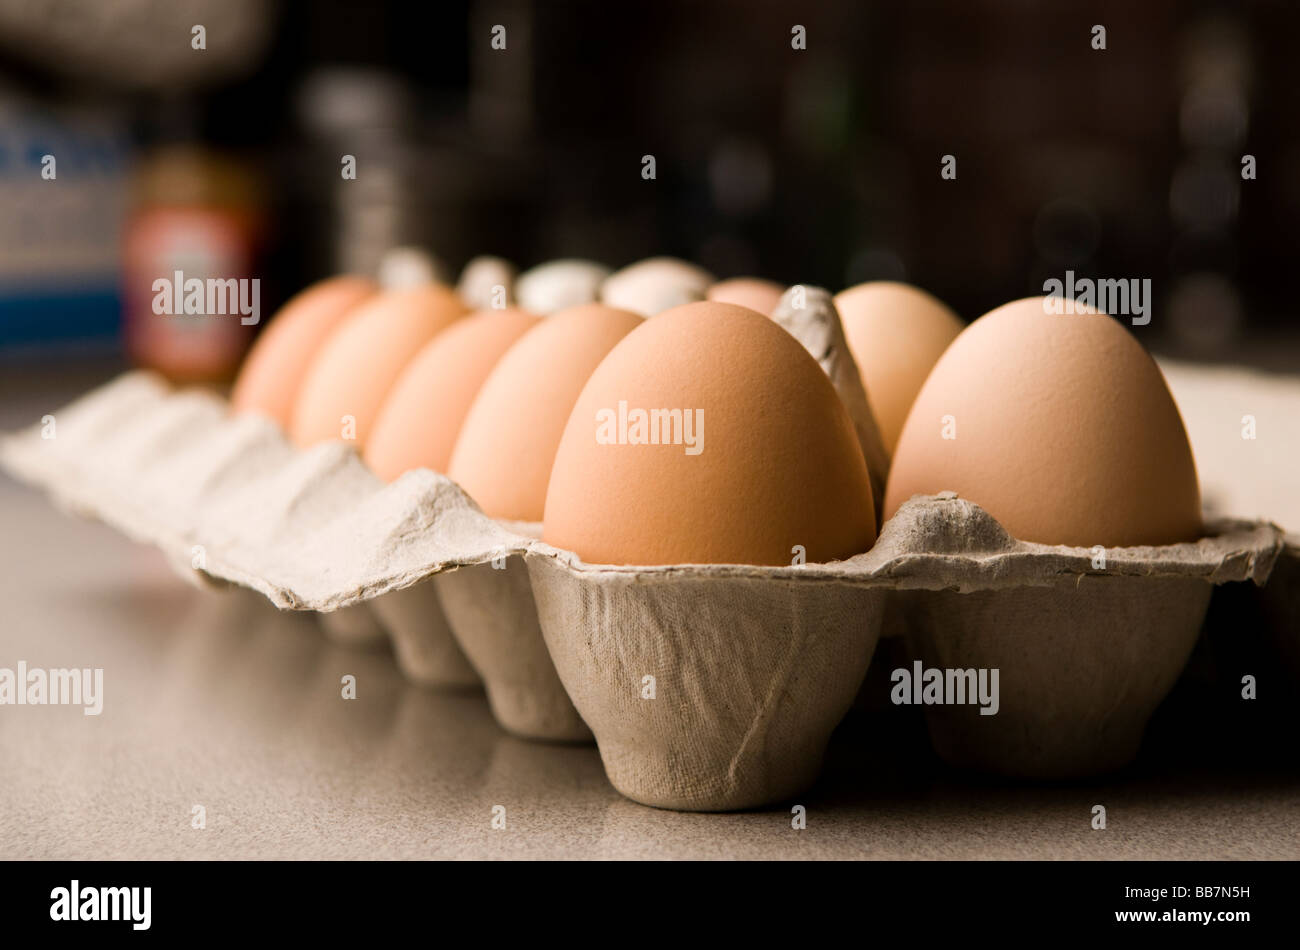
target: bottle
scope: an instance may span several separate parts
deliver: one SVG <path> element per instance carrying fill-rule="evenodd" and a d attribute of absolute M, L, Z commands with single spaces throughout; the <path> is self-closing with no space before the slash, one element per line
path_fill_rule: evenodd
<path fill-rule="evenodd" d="M 136 365 L 156 370 L 176 383 L 222 383 L 232 378 L 260 323 L 262 296 L 257 264 L 263 229 L 258 181 L 246 164 L 194 142 L 163 144 L 144 155 L 135 176 L 133 202 L 124 239 L 124 324 L 127 353 Z"/>

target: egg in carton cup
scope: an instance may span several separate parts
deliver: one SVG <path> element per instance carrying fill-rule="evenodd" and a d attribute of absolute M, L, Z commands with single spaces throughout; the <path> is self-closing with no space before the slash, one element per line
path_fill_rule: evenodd
<path fill-rule="evenodd" d="M 429 371 L 409 365 L 430 360 L 429 345 L 453 324 L 460 335 L 466 312 L 509 307 L 514 296 L 515 269 L 508 261 L 487 255 L 474 259 L 464 268 L 455 293 L 437 281 L 441 270 L 430 256 L 419 248 L 395 248 L 382 258 L 377 286 L 372 282 L 367 297 L 348 306 L 332 308 L 326 292 L 331 285 L 356 278 L 339 278 L 316 285 L 288 304 L 254 348 L 232 394 L 235 409 L 268 413 L 280 422 L 302 447 L 341 436 L 359 446 L 367 440 L 372 429 L 386 425 L 381 413 L 387 393 L 400 386 L 411 387 L 406 371 L 412 369 L 425 380 Z M 391 640 L 401 667 L 409 678 L 424 685 L 456 687 L 479 682 L 453 639 L 432 588 L 319 614 L 323 628 L 334 641 L 355 647 L 378 646 Z M 335 430 L 340 420 L 348 420 L 350 431 Z"/>
<path fill-rule="evenodd" d="M 562 311 L 523 339 L 499 363 L 481 389 L 459 435 L 448 474 L 491 513 L 506 518 L 505 525 L 522 535 L 539 539 L 550 471 L 563 431 L 584 384 L 609 351 L 642 321 L 630 311 L 594 305 Z M 439 575 L 433 584 L 459 644 L 483 678 L 495 716 L 504 728 L 526 738 L 563 741 L 589 741 L 592 735 L 555 672 L 543 638 L 528 571 L 522 559 L 503 554 L 491 562 Z M 864 421 L 862 437 L 874 453 L 878 472 L 883 472 L 883 451 L 866 407 L 865 395 L 844 344 L 825 291 L 798 287 L 792 293 L 794 305 L 778 312 L 776 319 L 811 351 L 824 356 L 824 369 Z M 654 313 L 664 294 L 661 289 L 652 295 L 624 300 L 644 313 Z M 670 295 L 692 294 L 695 269 L 684 270 L 683 286 Z M 875 479 L 874 498 L 882 497 L 884 477 Z M 656 270 L 671 267 L 660 259 L 650 262 Z M 509 469 L 499 464 L 502 457 L 516 459 Z"/>
<path fill-rule="evenodd" d="M 646 316 L 659 312 L 667 302 L 699 300 L 713 278 L 695 266 L 674 259 L 657 258 L 633 264 L 613 275 L 604 267 L 582 260 L 559 260 L 536 266 L 518 280 L 520 304 L 549 316 L 504 356 L 480 388 L 459 432 L 447 473 L 508 529 L 526 538 L 540 538 L 548 477 L 561 434 L 582 386 L 607 353 Z M 528 739 L 569 742 L 592 741 L 591 731 L 578 713 L 555 672 L 541 632 L 529 574 L 522 557 L 502 551 L 493 561 L 438 575 L 431 583 L 458 643 L 483 680 L 495 719 L 509 732 Z"/>
<path fill-rule="evenodd" d="M 589 261 L 566 259 L 542 264 L 521 275 L 516 288 L 521 307 L 552 316 L 503 358 L 483 385 L 460 432 L 449 472 L 511 530 L 525 537 L 539 538 L 547 479 L 564 422 L 585 380 L 611 347 L 639 321 L 632 314 L 652 315 L 669 306 L 704 298 L 714 278 L 697 267 L 671 258 L 656 258 L 634 264 L 611 276 L 607 268 Z M 439 575 L 431 584 L 457 641 L 483 679 L 495 718 L 510 732 L 529 739 L 576 742 L 593 738 L 555 673 L 540 630 L 528 572 L 521 557 L 502 552 L 490 562 Z M 749 281 L 716 286 L 746 295 L 752 303 L 765 291 L 773 304 L 781 290 L 765 282 Z M 590 306 L 598 298 L 628 307 Z M 516 460 L 510 470 L 502 471 L 502 456 Z"/>
<path fill-rule="evenodd" d="M 924 382 L 903 427 L 892 463 L 885 507 L 888 516 L 912 496 L 949 489 L 981 503 L 986 523 L 967 518 L 939 549 L 975 571 L 954 575 L 957 591 L 898 596 L 907 645 L 918 669 L 1000 672 L 1002 702 L 995 715 L 958 702 L 925 703 L 931 735 L 939 754 L 952 763 L 1008 775 L 1052 779 L 1096 774 L 1122 766 L 1135 757 L 1146 722 L 1185 666 L 1203 623 L 1213 584 L 1250 579 L 1262 587 L 1281 549 L 1281 532 L 1275 525 L 1225 521 L 1204 525 L 1196 467 L 1183 421 L 1160 369 L 1121 322 L 1084 306 L 1049 298 L 1030 298 L 999 307 L 971 325 L 945 350 Z M 987 571 L 970 557 L 988 558 Z"/>
<path fill-rule="evenodd" d="M 527 538 L 540 535 L 540 503 L 532 496 L 545 486 L 545 474 L 534 470 L 545 462 L 549 427 L 554 427 L 555 405 L 589 371 L 613 342 L 631 327 L 632 314 L 593 306 L 610 271 L 602 264 L 582 259 L 561 259 L 543 263 L 519 275 L 509 292 L 522 308 L 548 318 L 502 358 L 476 392 L 474 402 L 458 425 L 455 454 L 448 462 L 505 516 L 497 520 L 512 536 Z M 591 741 L 591 734 L 559 682 L 541 636 L 527 571 L 518 552 L 500 547 L 487 562 L 471 564 L 383 598 L 384 605 L 398 605 L 405 616 L 391 618 L 397 629 L 408 629 L 435 609 L 468 661 L 482 679 L 494 717 L 503 728 L 524 738 L 568 742 Z M 461 285 L 489 265 L 470 262 Z M 501 472 L 501 454 L 512 459 L 512 471 Z M 509 432 L 500 430 L 509 419 Z"/>
<path fill-rule="evenodd" d="M 227 415 L 208 398 L 170 392 L 146 374 L 129 374 L 58 412 L 59 439 L 42 439 L 39 425 L 0 442 L 4 464 L 69 505 L 161 546 L 178 565 L 201 549 L 204 574 L 260 591 L 280 607 L 329 611 L 423 595 L 432 576 L 465 567 L 497 581 L 492 561 L 519 559 L 526 565 L 540 632 L 558 679 L 597 741 L 611 781 L 631 799 L 663 807 L 710 810 L 752 807 L 786 798 L 813 782 L 830 732 L 850 705 L 871 657 L 888 600 L 902 604 L 907 638 L 929 662 L 965 670 L 999 662 L 1005 692 L 993 717 L 962 707 L 934 709 L 930 725 L 939 751 L 951 760 L 1021 775 L 1074 774 L 1112 767 L 1131 754 L 1147 718 L 1185 661 L 1212 584 L 1266 577 L 1282 541 L 1270 524 L 1227 523 L 1212 526 L 1201 539 L 1173 545 L 1111 548 L 1100 568 L 1093 549 L 1051 547 L 1018 541 L 974 504 L 944 495 L 902 501 L 873 546 L 881 476 L 870 465 L 873 422 L 849 412 L 862 388 L 829 298 L 809 288 L 792 288 L 804 298 L 779 317 L 823 366 L 767 398 L 754 378 L 736 377 L 759 432 L 722 428 L 723 444 L 762 446 L 743 463 L 770 486 L 784 480 L 794 505 L 781 526 L 779 506 L 757 505 L 733 473 L 725 488 L 738 496 L 695 512 L 704 531 L 666 541 L 702 543 L 705 563 L 664 563 L 664 535 L 693 528 L 691 518 L 666 521 L 667 532 L 607 513 L 638 511 L 636 496 L 591 486 L 589 406 L 575 408 L 566 504 L 548 505 L 544 540 L 519 533 L 484 515 L 453 481 L 418 469 L 386 485 L 344 445 L 330 442 L 298 452 L 265 420 Z M 816 426 L 761 430 L 829 377 Z M 814 563 L 781 564 L 772 539 L 807 532 Z M 683 367 L 708 384 L 716 378 L 718 348 L 707 343 Z M 840 484 L 789 477 L 801 465 L 838 472 Z M 518 572 L 514 597 L 490 591 L 469 601 L 526 603 Z M 766 564 L 717 562 L 762 545 Z M 805 442 L 806 431 L 838 430 L 828 447 Z M 669 484 L 673 479 L 614 480 L 618 486 Z M 408 610 L 412 623 L 428 622 L 420 599 Z M 762 320 L 745 324 L 743 338 L 761 333 Z M 608 373 L 620 388 L 630 375 L 616 367 Z"/>
<path fill-rule="evenodd" d="M 535 611 L 516 581 L 523 571 L 519 565 L 502 591 L 494 590 L 490 579 L 481 599 L 474 581 L 483 568 L 465 568 L 468 597 L 462 596 L 459 584 L 441 592 L 433 578 L 373 600 L 373 610 L 388 628 L 403 671 L 412 679 L 433 686 L 455 684 L 467 669 L 476 680 L 483 680 L 497 720 L 508 730 L 527 737 L 566 740 L 583 740 L 591 737 L 552 674 L 548 685 L 545 676 L 532 671 L 544 667 L 536 652 L 541 637 L 527 636 L 529 623 L 535 628 Z M 527 312 L 542 315 L 595 301 L 609 269 L 596 262 L 576 258 L 548 261 L 520 274 L 514 264 L 502 258 L 486 255 L 472 259 L 463 269 L 456 290 L 470 306 L 480 310 L 518 306 Z M 514 672 L 521 665 L 530 681 L 541 680 L 543 685 L 522 694 L 513 688 Z M 502 653 L 494 648 L 499 639 L 491 634 L 499 628 L 509 644 Z M 490 563 L 503 571 L 511 560 L 503 552 Z M 470 637 L 468 631 L 485 630 L 484 636 Z M 522 610 L 514 608 L 526 597 Z"/>
<path fill-rule="evenodd" d="M 461 425 L 446 473 L 507 529 L 522 537 L 539 538 L 547 484 L 558 443 L 573 404 L 588 376 L 617 342 L 643 321 L 637 314 L 593 303 L 559 309 L 521 339 L 499 360 L 480 387 Z M 438 575 L 431 581 L 457 642 L 482 677 L 493 714 L 503 728 L 523 738 L 571 742 L 591 741 L 591 732 L 573 706 L 553 669 L 539 626 L 529 576 L 521 557 L 503 550 L 489 562 Z"/>

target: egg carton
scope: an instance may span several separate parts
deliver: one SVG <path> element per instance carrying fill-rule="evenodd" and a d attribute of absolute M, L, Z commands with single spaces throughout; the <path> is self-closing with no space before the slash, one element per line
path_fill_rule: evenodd
<path fill-rule="evenodd" d="M 420 469 L 384 485 L 344 442 L 295 450 L 268 419 L 230 415 L 216 396 L 170 389 L 150 373 L 129 373 L 0 443 L 0 463 L 72 510 L 101 519 L 136 539 L 158 545 L 181 572 L 259 591 L 280 608 L 326 612 L 360 610 L 391 634 L 407 673 L 455 686 L 483 672 L 496 715 L 553 738 L 579 739 L 593 733 L 611 782 L 626 796 L 649 805 L 692 810 L 738 810 L 788 798 L 815 780 L 829 735 L 854 701 L 889 612 L 927 667 L 1000 671 L 1000 709 L 983 717 L 975 706 L 925 706 L 936 747 L 948 760 L 1008 774 L 1047 777 L 1092 774 L 1131 759 L 1150 714 L 1172 686 L 1193 647 L 1214 585 L 1248 580 L 1263 586 L 1284 546 L 1281 530 L 1266 522 L 1218 521 L 1195 543 L 1098 551 L 1018 542 L 976 505 L 951 495 L 912 498 L 889 520 L 872 550 L 842 562 L 771 567 L 746 565 L 594 566 L 539 540 L 536 530 L 488 519 L 453 481 Z"/>
<path fill-rule="evenodd" d="M 18 478 L 46 489 L 57 504 L 72 512 L 102 520 L 134 540 L 158 546 L 181 575 L 205 587 L 236 583 L 261 591 L 282 609 L 307 609 L 275 595 L 255 581 L 210 569 L 208 552 L 273 548 L 277 539 L 308 532 L 384 486 L 344 442 L 327 443 L 304 452 L 291 445 L 275 422 L 256 414 L 230 415 L 226 401 L 204 390 L 173 391 L 156 373 L 129 372 L 49 416 L 50 422 L 0 441 L 0 461 Z M 332 604 L 320 614 L 327 635 L 347 645 L 370 647 L 390 636 L 405 675 L 422 684 L 449 687 L 475 685 L 480 681 L 454 641 L 438 608 L 413 614 L 408 595 L 383 605 L 362 597 L 350 604 Z"/>

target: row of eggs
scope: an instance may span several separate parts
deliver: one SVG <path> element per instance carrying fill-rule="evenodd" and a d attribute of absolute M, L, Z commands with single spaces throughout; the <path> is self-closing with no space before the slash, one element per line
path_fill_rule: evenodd
<path fill-rule="evenodd" d="M 785 288 L 753 277 L 719 282 L 687 263 L 660 257 L 611 274 L 588 262 L 557 262 L 520 277 L 469 267 L 457 290 L 431 280 L 387 289 L 366 278 L 345 275 L 317 283 L 286 303 L 255 344 L 234 384 L 233 409 L 268 414 L 301 446 L 338 438 L 352 439 L 370 468 L 388 482 L 418 467 L 446 473 L 495 519 L 543 524 L 543 539 L 594 564 L 789 563 L 796 550 L 809 561 L 840 560 L 871 548 L 880 524 L 911 496 L 951 490 L 979 504 L 1020 540 L 1080 546 L 1155 545 L 1195 540 L 1202 532 L 1196 471 L 1183 423 L 1157 365 L 1122 323 L 1096 312 L 1055 313 L 1036 297 L 999 307 L 967 326 L 934 296 L 905 284 L 877 281 L 844 290 L 834 300 L 891 464 L 880 519 L 852 419 L 820 365 L 795 339 L 768 317 Z M 695 446 L 625 437 L 628 407 L 698 421 Z M 619 439 L 598 438 L 599 423 L 618 415 Z"/>

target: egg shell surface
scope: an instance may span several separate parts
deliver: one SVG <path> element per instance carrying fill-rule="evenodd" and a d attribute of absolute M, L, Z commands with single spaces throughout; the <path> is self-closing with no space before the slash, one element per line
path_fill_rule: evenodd
<path fill-rule="evenodd" d="M 948 347 L 925 382 L 902 429 L 886 489 L 885 512 L 888 519 L 910 496 L 950 490 L 981 506 L 1017 539 L 1045 544 L 1093 547 L 1160 545 L 1197 540 L 1202 530 L 1196 469 L 1183 421 L 1158 366 L 1130 331 L 1116 319 L 1100 313 L 1045 313 L 1043 297 L 1010 302 L 975 321 Z"/>
<path fill-rule="evenodd" d="M 775 565 L 841 559 L 868 549 L 875 539 L 875 523 L 868 474 L 849 415 L 820 366 L 791 335 L 761 313 L 733 305 L 701 301 L 664 311 L 632 331 L 609 352 L 583 388 L 565 429 L 551 475 L 544 516 L 544 540 L 592 563 L 627 564 L 729 563 Z"/>
<path fill-rule="evenodd" d="M 416 287 L 384 292 L 362 304 L 329 336 L 308 369 L 296 401 L 289 430 L 292 440 L 301 447 L 354 434 L 358 448 L 365 446 L 380 406 L 401 372 L 423 345 L 463 316 L 467 309 L 453 289 L 439 284 L 425 284 Z M 352 433 L 344 418 L 352 419 Z"/>
<path fill-rule="evenodd" d="M 508 520 L 538 522 L 542 520 L 550 474 L 563 432 L 575 403 L 588 378 L 613 346 L 644 321 L 639 315 L 598 304 L 587 304 L 553 313 L 518 339 L 498 362 L 479 391 L 460 430 L 447 471 L 449 476 L 468 492 L 489 516 Z"/>
<path fill-rule="evenodd" d="M 843 291 L 834 297 L 849 347 L 856 363 L 887 452 L 892 453 L 914 399 L 942 353 L 963 328 L 963 323 L 945 304 L 921 289 L 902 283 L 876 280 Z"/>
<path fill-rule="evenodd" d="M 380 409 L 363 457 L 375 473 L 389 482 L 410 469 L 423 467 L 446 474 L 455 440 L 473 400 L 495 365 L 516 340 L 539 323 L 537 316 L 516 308 L 476 311 L 429 342 L 404 369 Z"/>
<path fill-rule="evenodd" d="M 719 282 L 708 288 L 706 299 L 717 302 L 740 305 L 764 314 L 770 314 L 775 308 L 786 288 L 775 282 L 758 278 L 740 277 Z"/>
<path fill-rule="evenodd" d="M 378 292 L 378 285 L 366 277 L 345 275 L 325 279 L 301 291 L 284 304 L 257 338 L 244 361 L 232 389 L 231 407 L 234 412 L 260 412 L 274 419 L 283 427 L 288 427 L 299 391 L 309 367 L 325 342 L 355 308 Z"/>

